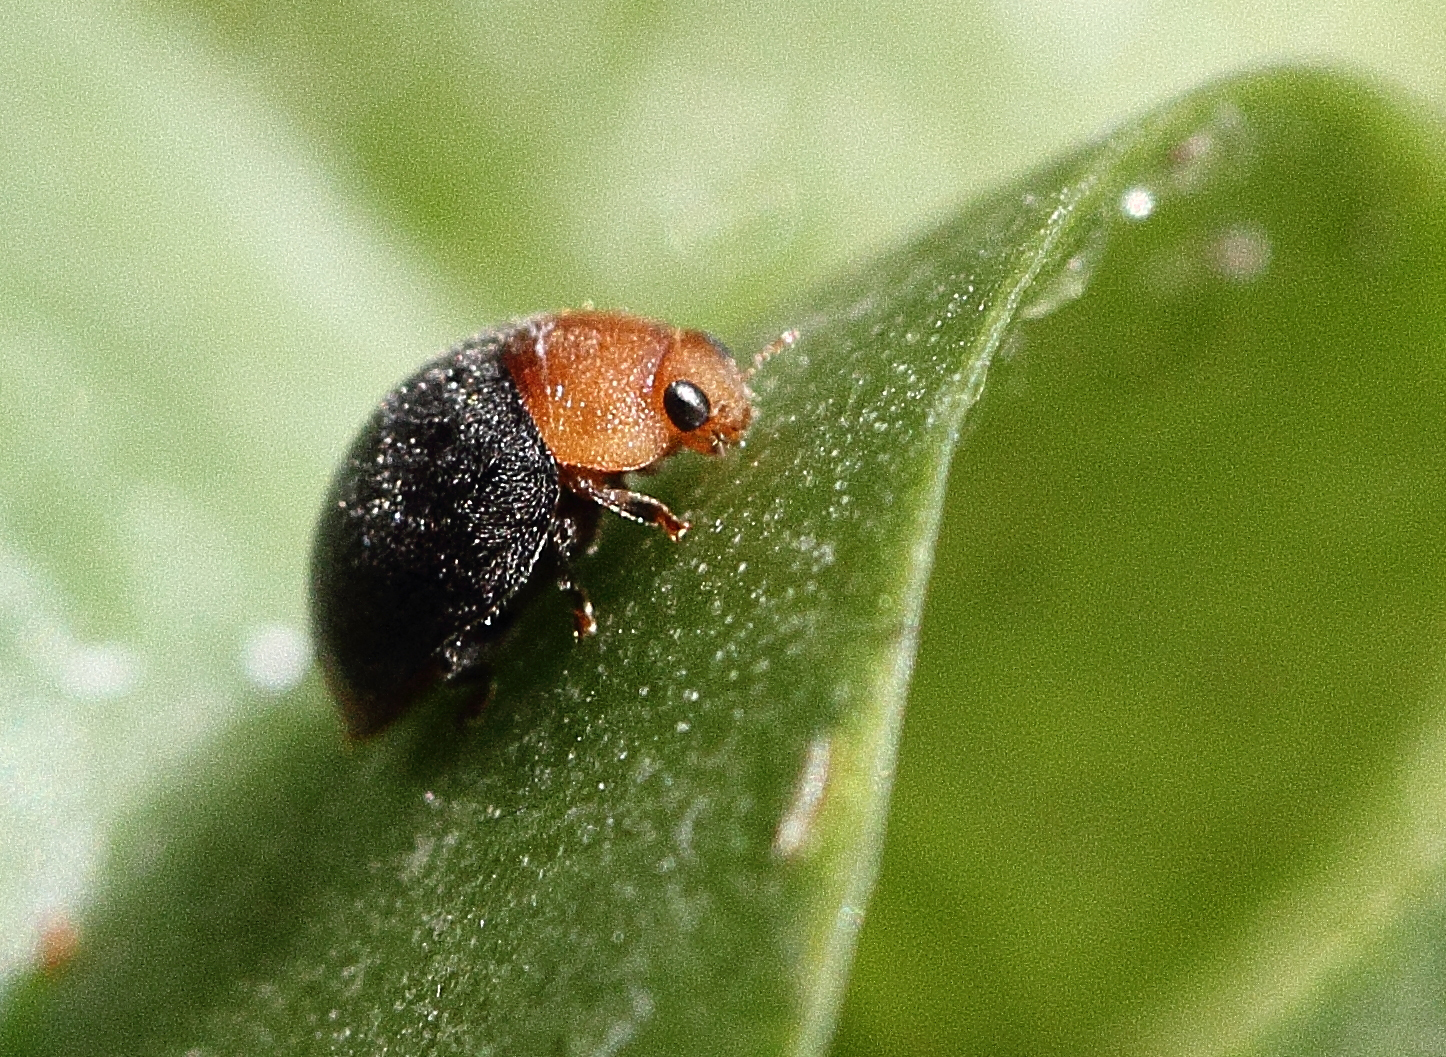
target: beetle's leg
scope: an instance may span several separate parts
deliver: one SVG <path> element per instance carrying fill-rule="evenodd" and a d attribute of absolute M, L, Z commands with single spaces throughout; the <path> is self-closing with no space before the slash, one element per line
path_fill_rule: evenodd
<path fill-rule="evenodd" d="M 573 492 L 623 517 L 645 524 L 657 525 L 675 542 L 689 530 L 689 524 L 677 516 L 662 502 L 648 495 L 609 485 L 603 480 L 571 467 L 560 467 L 560 476 L 563 483 Z"/>
<path fill-rule="evenodd" d="M 483 664 L 476 664 L 455 673 L 446 680 L 447 684 L 466 694 L 466 698 L 457 713 L 457 723 L 464 726 L 476 722 L 483 714 L 495 691 L 493 676 L 490 666 Z"/>
<path fill-rule="evenodd" d="M 557 581 L 559 589 L 570 597 L 573 606 L 574 634 L 577 639 L 588 638 L 597 632 L 597 624 L 592 604 L 585 590 L 573 579 L 570 570 L 560 573 Z"/>
<path fill-rule="evenodd" d="M 592 605 L 584 589 L 574 578 L 571 565 L 573 555 L 595 531 L 598 507 L 580 502 L 569 493 L 560 504 L 551 529 L 550 542 L 556 556 L 558 588 L 572 601 L 575 637 L 579 639 L 589 637 L 597 632 L 597 624 Z"/>
<path fill-rule="evenodd" d="M 490 664 L 486 663 L 484 645 L 464 633 L 453 638 L 438 654 L 433 675 L 465 697 L 456 717 L 459 726 L 473 723 L 482 715 L 494 692 L 493 674 Z"/>

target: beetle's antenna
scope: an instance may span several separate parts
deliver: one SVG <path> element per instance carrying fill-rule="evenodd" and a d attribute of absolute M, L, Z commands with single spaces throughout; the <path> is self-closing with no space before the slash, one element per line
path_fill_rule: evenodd
<path fill-rule="evenodd" d="M 743 372 L 742 376 L 745 382 L 750 381 L 764 363 L 778 353 L 792 346 L 800 337 L 798 329 L 790 328 L 783 333 L 754 356 L 752 366 Z"/>

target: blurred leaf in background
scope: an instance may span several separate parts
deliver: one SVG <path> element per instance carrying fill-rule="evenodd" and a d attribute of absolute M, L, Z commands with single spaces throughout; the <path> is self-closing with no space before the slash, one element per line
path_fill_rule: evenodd
<path fill-rule="evenodd" d="M 1022 319 L 954 465 L 903 742 L 884 869 L 861 946 L 841 1053 L 1277 1052 L 1278 1039 L 1321 1031 L 1310 1052 L 1417 1052 L 1404 1040 L 1441 1037 L 1446 1008 L 1390 994 L 1440 973 L 1416 932 L 1440 914 L 1442 621 L 1446 604 L 1446 155 L 1439 129 L 1299 74 L 1235 93 L 1118 191 L 1125 222 L 1078 260 L 1082 297 Z M 1396 1013 L 1356 1019 L 1346 1013 L 1378 990 Z"/>
<path fill-rule="evenodd" d="M 682 5 L 18 4 L 4 20 L 0 127 L 0 388 L 6 411 L 0 458 L 0 790 L 0 972 L 20 970 L 44 925 L 94 901 L 118 823 L 225 746 L 243 775 L 272 743 L 234 740 L 307 670 L 302 569 L 311 519 L 334 458 L 375 397 L 446 341 L 510 314 L 590 299 L 702 325 L 747 349 L 819 280 L 851 264 L 868 284 L 934 244 L 871 267 L 868 258 L 979 192 L 1211 75 L 1271 58 L 1333 59 L 1443 103 L 1446 24 L 1435 5 L 1057 4 Z M 840 1052 L 1073 1052 L 1138 1046 L 1223 1051 L 1281 1040 L 1304 1051 L 1435 1038 L 1444 1017 L 1430 998 L 1438 848 L 1441 386 L 1440 154 L 1416 124 L 1353 90 L 1305 79 L 1235 119 L 1217 107 L 1190 119 L 1222 154 L 1195 153 L 1190 131 L 1106 170 L 1144 196 L 1095 221 L 1109 239 L 1077 247 L 1078 265 L 1033 290 L 952 474 L 884 872 L 846 1012 Z M 318 738 L 329 718 L 310 691 L 295 722 Z"/>
<path fill-rule="evenodd" d="M 1327 60 L 1386 73 L 1403 86 L 1446 104 L 1446 19 L 1433 1 L 1265 5 L 1238 0 L 1181 5 L 1148 0 L 829 3 L 525 3 L 263 3 L 150 0 L 156 33 L 185 40 L 268 103 L 378 221 L 400 228 L 445 278 L 468 320 L 478 309 L 502 315 L 594 299 L 727 327 L 757 322 L 759 308 L 892 244 L 958 207 L 968 197 L 1213 77 L 1253 65 L 1290 59 Z"/>

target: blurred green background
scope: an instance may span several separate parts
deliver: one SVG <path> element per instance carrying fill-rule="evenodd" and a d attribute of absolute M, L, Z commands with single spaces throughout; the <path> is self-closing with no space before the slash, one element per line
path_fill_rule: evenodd
<path fill-rule="evenodd" d="M 703 326 L 746 349 L 827 276 L 855 268 L 984 191 L 1219 73 L 1288 60 L 1341 64 L 1409 92 L 1433 114 L 1446 104 L 1446 19 L 1438 4 L 891 3 L 758 5 L 641 3 L 51 4 L 17 2 L 0 27 L 0 353 L 8 395 L 0 465 L 0 676 L 4 846 L 0 850 L 0 975 L 21 967 L 49 916 L 83 900 L 112 827 L 178 760 L 305 669 L 303 563 L 313 509 L 342 441 L 370 403 L 429 350 L 503 316 L 591 300 Z M 1175 455 L 1210 449 L 1220 434 L 1139 421 L 1163 381 L 1135 377 L 1128 348 L 1115 366 L 1029 383 L 1029 358 L 1001 372 L 1001 393 L 959 462 L 939 561 L 954 594 L 933 597 L 921 655 L 919 720 L 906 731 L 895 835 L 839 1045 L 843 1053 L 1100 1050 L 1201 966 L 1231 972 L 1229 950 L 1275 899 L 1315 906 L 1315 876 L 1351 859 L 1349 835 L 1392 816 L 1397 768 L 1434 729 L 1438 618 L 1435 387 L 1372 458 L 1324 440 L 1355 380 L 1283 403 L 1200 409 L 1200 421 L 1304 424 L 1317 443 L 1291 470 L 1300 483 L 1354 458 L 1352 486 L 1377 479 L 1388 494 L 1332 509 L 1327 496 L 1269 495 L 1273 512 L 1227 510 L 1229 481 L 1269 481 L 1297 436 L 1281 426 L 1275 448 L 1217 450 L 1198 467 L 1150 464 L 1148 436 L 1173 435 Z M 1232 555 L 1260 570 L 1312 567 L 1321 541 L 1383 511 L 1398 518 L 1376 544 L 1346 532 L 1358 564 L 1325 565 L 1344 599 L 1334 610 L 1287 572 L 1244 599 L 1179 554 Z M 1246 652 L 1269 630 L 1275 659 L 1339 663 L 1360 707 L 1321 708 L 1343 679 L 1287 677 L 1264 664 L 1235 725 L 1189 706 L 1240 690 L 1221 642 Z M 1167 664 L 1190 669 L 1198 696 L 1166 707 L 1145 687 L 1140 725 L 1086 711 Z M 1038 569 L 1051 569 L 1080 595 L 1021 615 L 1004 603 Z M 1134 319 L 1135 354 L 1188 342 L 1201 318 Z M 1101 620 L 1124 606 L 1138 668 L 1100 666 Z M 1122 325 L 1109 312 L 1030 334 L 1038 347 Z M 1140 608 L 1142 553 L 1172 570 L 1170 599 Z M 1150 633 L 1167 626 L 1170 642 L 1212 641 L 1223 653 L 1205 659 L 1152 653 Z M 1440 347 L 1438 286 L 1423 283 L 1427 303 L 1409 348 Z M 1202 630 L 1174 605 L 1192 579 L 1219 604 Z M 964 646 L 938 630 L 957 606 L 979 609 Z M 1080 873 L 1039 866 L 1097 841 Z M 1359 322 L 1325 320 L 1319 347 L 1334 350 Z M 1302 201 L 1256 202 L 1259 216 L 1301 217 Z M 1145 806 L 1118 825 L 1066 815 Z M 1336 511 L 1310 531 L 1286 529 L 1321 504 Z M 1215 511 L 1193 530 L 1173 524 L 1178 509 Z M 1019 548 L 984 549 L 973 534 L 981 526 Z M 1103 509 L 1129 530 L 1089 536 Z M 927 994 L 913 973 L 959 974 Z M 1414 469 L 1393 494 L 1388 473 L 1414 458 Z M 1357 603 L 1385 615 L 1365 636 Z M 277 438 L 262 466 L 247 439 Z M 1069 674 L 1089 692 L 1037 685 Z M 1201 758 L 1220 738 L 1244 751 Z M 319 411 L 308 395 L 320 386 L 336 398 Z M 1308 278 L 1343 291 L 1351 274 Z M 212 378 L 189 371 L 202 346 Z M 143 670 L 152 694 L 127 697 Z M 1137 461 L 1101 471 L 1122 450 Z M 1099 610 L 1074 608 L 1095 589 Z"/>
<path fill-rule="evenodd" d="M 592 299 L 705 322 L 716 328 L 758 320 L 759 305 L 889 246 L 986 189 L 1185 90 L 1227 72 L 1286 61 L 1328 62 L 1378 73 L 1430 100 L 1446 102 L 1446 19 L 1436 3 L 1195 3 L 1004 0 L 994 3 L 516 3 L 158 3 L 149 7 L 166 39 L 178 28 L 291 134 L 300 135 L 332 181 L 412 246 L 473 313 L 506 314 Z"/>

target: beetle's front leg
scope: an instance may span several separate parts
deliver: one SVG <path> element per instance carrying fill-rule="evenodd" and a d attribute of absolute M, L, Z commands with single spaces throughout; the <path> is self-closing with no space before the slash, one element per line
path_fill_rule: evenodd
<path fill-rule="evenodd" d="M 560 467 L 560 478 L 563 484 L 573 492 L 619 515 L 644 524 L 652 524 L 660 528 L 675 542 L 689 530 L 689 524 L 677 516 L 664 504 L 653 497 L 609 484 L 606 478 L 571 467 Z"/>

